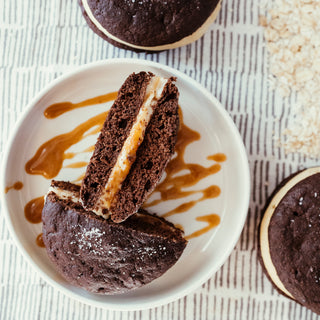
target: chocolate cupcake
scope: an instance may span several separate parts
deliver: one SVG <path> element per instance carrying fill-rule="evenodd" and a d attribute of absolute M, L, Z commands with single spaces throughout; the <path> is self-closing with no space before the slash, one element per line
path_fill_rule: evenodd
<path fill-rule="evenodd" d="M 172 224 L 163 219 L 150 214 L 142 210 L 122 223 L 114 223 L 84 209 L 79 200 L 80 187 L 67 182 L 61 182 L 53 181 L 47 196 L 42 214 L 43 228 L 43 239 L 49 258 L 60 274 L 70 283 L 93 293 L 104 294 L 120 294 L 141 287 L 159 277 L 175 264 L 181 255 L 187 243 L 183 236 L 183 232 Z"/>
<path fill-rule="evenodd" d="M 305 306 L 320 315 L 320 167 L 303 170 L 291 176 L 280 184 L 273 194 L 265 210 L 260 227 L 259 244 L 260 242 L 260 260 L 265 272 L 277 290 L 282 294 Z"/>
<path fill-rule="evenodd" d="M 91 29 L 104 39 L 121 48 L 141 51 L 155 51 L 171 49 L 186 45 L 200 38 L 216 18 L 221 6 L 221 0 L 188 0 L 182 1 L 178 0 L 170 1 L 136 0 L 79 0 L 82 12 Z"/>

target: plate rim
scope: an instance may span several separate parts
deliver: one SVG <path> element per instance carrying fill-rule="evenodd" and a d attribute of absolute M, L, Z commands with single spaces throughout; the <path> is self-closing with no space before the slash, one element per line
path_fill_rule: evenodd
<path fill-rule="evenodd" d="M 73 70 L 65 73 L 59 76 L 48 84 L 34 96 L 18 117 L 10 134 L 4 149 L 0 171 L 2 175 L 0 182 L 0 198 L 2 205 L 3 214 L 9 232 L 20 252 L 32 267 L 38 272 L 41 277 L 52 286 L 67 296 L 78 301 L 97 307 L 119 311 L 127 311 L 142 310 L 157 307 L 174 301 L 185 296 L 193 291 L 211 278 L 213 274 L 217 272 L 230 256 L 240 237 L 247 217 L 251 191 L 249 162 L 245 146 L 239 131 L 229 114 L 217 98 L 210 93 L 204 86 L 186 74 L 181 71 L 158 62 L 133 58 L 113 58 L 100 60 L 79 66 L 75 66 Z M 112 65 L 113 64 L 138 64 L 147 67 L 152 67 L 169 72 L 187 82 L 192 83 L 207 99 L 213 103 L 233 131 L 233 135 L 239 148 L 239 157 L 244 165 L 243 174 L 246 178 L 243 184 L 244 195 L 240 212 L 242 214 L 234 234 L 233 241 L 228 242 L 225 252 L 220 259 L 220 263 L 216 264 L 214 268 L 211 266 L 210 271 L 201 275 L 189 286 L 177 292 L 173 292 L 169 297 L 165 296 L 152 302 L 149 301 L 145 302 L 140 301 L 137 305 L 127 304 L 117 304 L 89 299 L 67 289 L 47 275 L 33 260 L 29 254 L 21 244 L 14 229 L 10 215 L 5 192 L 5 174 L 10 151 L 21 126 L 25 119 L 42 97 L 52 90 L 57 85 L 61 82 L 78 74 L 100 66 Z"/>

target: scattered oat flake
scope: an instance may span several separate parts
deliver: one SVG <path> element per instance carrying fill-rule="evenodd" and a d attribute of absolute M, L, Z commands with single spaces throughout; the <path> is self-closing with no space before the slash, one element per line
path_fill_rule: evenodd
<path fill-rule="evenodd" d="M 294 152 L 298 152 L 312 158 L 316 157 L 320 157 L 320 58 L 319 54 L 320 50 L 320 0 L 275 0 L 270 3 L 267 17 L 260 17 L 260 23 L 264 28 L 265 39 L 267 43 L 266 46 L 269 53 L 269 61 L 271 77 L 269 80 L 272 88 L 278 89 L 281 94 L 286 97 L 293 93 L 297 93 L 297 100 L 293 110 L 294 116 L 287 129 L 282 133 L 283 137 L 279 143 L 285 148 L 287 153 Z"/>

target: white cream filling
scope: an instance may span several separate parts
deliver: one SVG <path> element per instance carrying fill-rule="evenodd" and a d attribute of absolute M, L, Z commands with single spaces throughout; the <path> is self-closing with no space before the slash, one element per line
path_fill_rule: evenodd
<path fill-rule="evenodd" d="M 94 25 L 104 34 L 109 38 L 117 42 L 132 48 L 143 50 L 159 51 L 164 50 L 173 49 L 179 47 L 184 46 L 195 41 L 201 37 L 206 31 L 216 18 L 221 8 L 221 0 L 218 4 L 215 9 L 201 27 L 197 29 L 194 33 L 174 43 L 156 46 L 140 46 L 132 44 L 120 39 L 113 35 L 104 28 L 95 17 L 92 12 L 88 4 L 87 0 L 82 0 L 83 7 L 89 18 Z"/>
<path fill-rule="evenodd" d="M 320 167 L 316 167 L 307 169 L 298 174 L 288 181 L 277 193 L 273 198 L 265 212 L 263 219 L 261 223 L 260 232 L 260 239 L 261 255 L 266 269 L 272 281 L 280 290 L 293 299 L 295 299 L 290 292 L 286 289 L 284 285 L 281 281 L 278 275 L 275 267 L 272 261 L 270 251 L 268 233 L 269 225 L 274 211 L 288 191 L 298 183 L 303 180 L 310 176 L 320 172 Z"/>
<path fill-rule="evenodd" d="M 65 200 L 70 200 L 75 203 L 80 203 L 80 198 L 76 196 L 75 197 L 75 193 L 71 191 L 62 189 L 58 187 L 56 187 L 50 186 L 47 194 L 49 194 L 51 192 L 55 193 L 60 199 Z"/>
<path fill-rule="evenodd" d="M 110 216 L 109 210 L 112 202 L 116 194 L 121 188 L 123 182 L 128 174 L 133 163 L 136 157 L 136 153 L 144 138 L 145 131 L 153 113 L 153 108 L 161 97 L 164 88 L 168 80 L 161 77 L 154 76 L 151 79 L 146 89 L 144 101 L 138 113 L 137 117 L 123 146 L 119 154 L 115 165 L 112 170 L 104 189 L 103 190 L 97 205 L 93 212 L 106 218 Z"/>

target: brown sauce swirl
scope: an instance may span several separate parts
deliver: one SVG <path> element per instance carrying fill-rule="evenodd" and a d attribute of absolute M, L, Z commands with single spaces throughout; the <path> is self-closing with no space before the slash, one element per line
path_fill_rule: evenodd
<path fill-rule="evenodd" d="M 95 126 L 101 126 L 104 122 L 107 115 L 107 111 L 97 115 L 84 122 L 78 126 L 73 130 L 67 133 L 59 135 L 49 140 L 40 146 L 37 151 L 35 155 L 25 164 L 25 169 L 28 174 L 38 175 L 36 174 L 43 175 L 46 179 L 51 179 L 57 176 L 62 167 L 65 156 L 65 152 L 73 145 L 77 143 L 82 140 L 86 132 Z"/>
<path fill-rule="evenodd" d="M 28 221 L 35 224 L 41 222 L 41 218 L 42 210 L 44 206 L 44 196 L 33 199 L 26 204 L 24 210 L 25 216 Z"/>
<path fill-rule="evenodd" d="M 97 134 L 101 131 L 103 124 L 102 122 L 99 126 L 97 126 L 85 134 L 83 137 L 84 138 L 88 137 L 88 136 Z"/>
<path fill-rule="evenodd" d="M 87 166 L 88 164 L 88 162 L 82 161 L 78 162 L 72 163 L 68 165 L 63 166 L 65 167 L 63 168 L 82 168 Z"/>
<path fill-rule="evenodd" d="M 221 153 L 217 153 L 212 155 L 211 155 L 206 158 L 209 160 L 213 160 L 217 162 L 222 162 L 226 161 L 227 158 L 225 154 Z"/>
<path fill-rule="evenodd" d="M 78 152 L 65 152 L 64 155 L 64 159 L 72 159 L 77 155 L 81 153 L 92 153 L 94 151 L 95 147 L 95 145 L 93 145 L 87 148 L 82 151 Z M 100 126 L 99 129 L 101 129 Z M 85 137 L 84 135 L 83 139 Z"/>
<path fill-rule="evenodd" d="M 214 185 L 202 190 L 193 190 L 183 191 L 184 188 L 193 186 L 206 177 L 221 171 L 221 166 L 219 163 L 215 163 L 209 167 L 205 167 L 201 165 L 192 163 L 186 163 L 184 159 L 184 154 L 187 146 L 200 139 L 200 134 L 186 126 L 183 122 L 182 114 L 180 114 L 181 122 L 181 126 L 178 135 L 176 147 L 176 156 L 168 164 L 166 171 L 166 178 L 155 188 L 154 192 L 160 192 L 160 198 L 146 203 L 144 206 L 145 208 L 153 206 L 167 200 L 171 200 L 183 198 L 196 193 L 202 193 L 202 197 L 197 200 L 186 202 L 171 210 L 162 216 L 166 218 L 173 215 L 184 213 L 193 207 L 198 203 L 207 199 L 215 198 L 219 196 L 221 192 L 219 186 Z M 197 217 L 195 220 L 207 222 L 208 226 L 197 231 L 186 237 L 186 239 L 197 237 L 209 231 L 220 223 L 220 219 L 217 214 L 207 215 L 208 216 Z M 207 157 L 208 160 L 212 160 L 216 162 L 223 162 L 227 159 L 226 155 L 222 153 L 216 153 Z M 188 172 L 182 175 L 176 175 L 183 170 L 187 170 Z"/>
<path fill-rule="evenodd" d="M 52 119 L 57 117 L 65 113 L 75 109 L 93 105 L 98 104 L 100 104 L 108 102 L 115 100 L 117 96 L 117 92 L 113 92 L 103 95 L 99 96 L 79 102 L 80 103 L 65 102 L 57 103 L 53 104 L 46 108 L 44 112 L 45 117 L 49 119 Z"/>
<path fill-rule="evenodd" d="M 215 185 L 213 185 L 203 190 L 197 191 L 190 191 L 191 193 L 195 193 L 202 192 L 203 196 L 199 199 L 194 201 L 187 202 L 182 204 L 176 208 L 170 211 L 163 215 L 163 217 L 168 217 L 173 215 L 176 214 L 182 213 L 187 211 L 193 207 L 198 203 L 204 200 L 218 197 L 220 195 L 221 191 L 219 187 Z"/>
<path fill-rule="evenodd" d="M 200 134 L 188 127 L 182 122 L 178 135 L 176 147 L 176 155 L 168 164 L 166 168 L 166 178 L 155 188 L 154 192 L 160 192 L 160 198 L 147 203 L 144 206 L 145 208 L 150 207 L 167 200 L 171 200 L 186 197 L 199 191 L 184 191 L 181 189 L 193 186 L 199 182 L 202 179 L 208 176 L 219 172 L 221 168 L 221 164 L 215 163 L 208 167 L 193 163 L 186 163 L 184 159 L 184 155 L 186 147 L 193 142 L 200 139 Z M 183 170 L 187 170 L 188 173 L 181 175 L 176 175 Z M 188 205 L 185 206 L 186 210 L 196 204 L 196 202 L 188 207 Z M 209 160 L 216 155 L 211 155 Z M 218 188 L 217 186 L 213 186 L 213 188 Z M 206 200 L 204 198 L 198 201 Z M 203 192 L 206 190 L 203 190 L 199 192 Z"/>
<path fill-rule="evenodd" d="M 21 190 L 23 187 L 23 183 L 20 181 L 15 182 L 12 186 L 10 186 L 6 187 L 4 192 L 7 193 L 11 190 L 13 189 L 14 190 Z"/>
<path fill-rule="evenodd" d="M 179 229 L 183 231 L 184 231 L 184 227 L 180 224 L 175 224 L 174 226 Z"/>
<path fill-rule="evenodd" d="M 95 145 L 91 145 L 93 146 L 90 146 L 84 150 L 82 151 L 84 152 L 88 152 L 93 153 L 94 149 L 95 149 Z"/>
<path fill-rule="evenodd" d="M 78 185 L 81 185 L 83 178 L 84 180 L 85 174 L 84 172 L 83 174 L 82 174 L 74 180 L 71 182 Z"/>
<path fill-rule="evenodd" d="M 219 215 L 215 214 L 208 214 L 210 215 L 201 216 L 197 217 L 196 220 L 202 222 L 207 222 L 208 225 L 205 227 L 201 229 L 196 231 L 189 235 L 185 237 L 188 241 L 189 240 L 193 238 L 198 237 L 206 233 L 220 224 L 220 219 Z"/>
<path fill-rule="evenodd" d="M 65 152 L 63 156 L 64 159 L 71 159 L 75 157 L 77 153 L 73 152 L 69 152 L 67 153 Z"/>
<path fill-rule="evenodd" d="M 36 240 L 36 244 L 40 247 L 44 248 L 45 246 L 43 240 L 43 234 L 41 233 L 37 236 Z"/>

